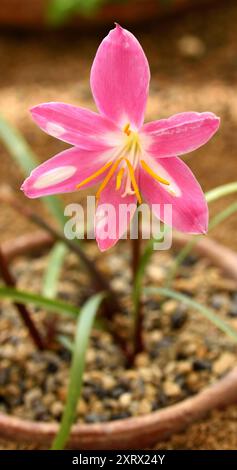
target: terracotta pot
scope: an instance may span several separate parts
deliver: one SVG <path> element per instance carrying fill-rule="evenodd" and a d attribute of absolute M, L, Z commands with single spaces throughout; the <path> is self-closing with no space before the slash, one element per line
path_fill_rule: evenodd
<path fill-rule="evenodd" d="M 187 428 L 191 423 L 204 417 L 207 413 L 216 408 L 221 408 L 237 402 L 237 366 L 223 378 L 192 397 L 184 400 L 179 403 L 144 416 L 128 418 L 111 422 L 92 424 L 77 424 L 73 426 L 68 446 L 71 448 L 87 450 L 132 449 L 142 449 L 153 446 L 160 440 L 164 440 L 172 434 Z M 47 423 L 33 422 L 6 415 L 0 413 L 0 437 L 20 442 L 33 442 L 40 446 L 49 447 L 59 428 L 57 423 Z M 229 249 L 209 239 L 201 238 L 195 247 L 199 254 L 210 259 L 211 263 L 217 265 L 235 281 L 237 286 L 237 255 Z M 12 242 L 4 243 L 3 250 L 10 261 L 17 256 L 38 251 L 50 246 L 54 243 L 51 237 L 44 233 L 40 232 L 33 235 L 21 237 Z M 181 246 L 187 242 L 187 236 L 176 235 L 174 239 L 174 244 Z"/>
<path fill-rule="evenodd" d="M 174 12 L 178 10 L 207 4 L 218 0 L 172 0 L 169 5 L 165 5 L 163 0 L 127 0 L 127 4 L 121 3 L 109 3 L 102 6 L 96 14 L 90 17 L 81 17 L 77 14 L 76 24 L 84 29 L 90 25 L 102 25 L 111 24 L 115 21 L 125 23 L 130 23 L 143 22 L 152 19 L 160 15 Z M 39 27 L 46 24 L 46 16 L 47 6 L 50 0 L 1 0 L 0 11 L 0 24 L 8 26 L 33 27 Z"/>

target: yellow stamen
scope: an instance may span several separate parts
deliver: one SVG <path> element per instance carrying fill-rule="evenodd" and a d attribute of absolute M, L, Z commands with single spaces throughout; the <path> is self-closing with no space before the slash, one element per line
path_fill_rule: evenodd
<path fill-rule="evenodd" d="M 156 180 L 161 183 L 166 185 L 170 185 L 170 182 L 156 174 L 146 163 L 144 160 L 141 160 L 141 164 L 142 168 Z"/>
<path fill-rule="evenodd" d="M 110 162 L 104 165 L 104 166 L 87 178 L 77 185 L 76 188 L 78 189 L 82 186 L 86 184 L 94 179 L 98 176 L 105 172 L 107 168 L 109 168 L 112 164 L 114 162 Z"/>
<path fill-rule="evenodd" d="M 121 186 L 123 176 L 124 172 L 124 168 L 122 167 L 119 171 L 117 176 L 116 183 L 116 190 L 119 190 Z"/>
<path fill-rule="evenodd" d="M 123 159 L 123 157 L 122 157 L 116 161 L 110 169 L 104 180 L 100 186 L 96 194 L 96 199 L 98 200 L 102 191 L 103 191 L 112 177 L 116 170 L 119 165 Z"/>
<path fill-rule="evenodd" d="M 123 130 L 126 135 L 129 136 L 131 133 L 130 127 L 130 123 L 126 124 Z"/>
<path fill-rule="evenodd" d="M 135 194 L 139 203 L 141 204 L 142 202 L 141 196 L 139 190 L 136 180 L 133 167 L 128 159 L 125 159 L 127 164 L 131 180 Z"/>

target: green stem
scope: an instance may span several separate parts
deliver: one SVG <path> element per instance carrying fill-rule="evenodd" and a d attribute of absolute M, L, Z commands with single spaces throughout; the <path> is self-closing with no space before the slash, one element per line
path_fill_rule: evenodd
<path fill-rule="evenodd" d="M 141 291 L 139 288 L 136 292 L 136 310 L 134 313 L 134 330 L 133 334 L 134 346 L 134 356 L 144 350 L 143 333 L 143 312 L 141 300 Z M 141 246 L 140 223 L 140 215 L 138 211 L 138 223 L 137 238 L 131 240 L 132 250 L 132 268 L 133 288 L 133 292 L 134 292 L 137 279 L 137 275 L 140 263 L 141 255 Z"/>
<path fill-rule="evenodd" d="M 218 187 L 211 190 L 205 193 L 205 196 L 208 203 L 212 202 L 219 199 L 220 198 L 231 194 L 237 192 L 237 182 L 233 182 Z"/>

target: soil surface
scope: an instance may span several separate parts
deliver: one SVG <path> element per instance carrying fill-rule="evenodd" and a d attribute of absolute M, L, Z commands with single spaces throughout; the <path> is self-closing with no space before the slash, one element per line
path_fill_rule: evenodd
<path fill-rule="evenodd" d="M 149 59 L 152 75 L 151 90 L 147 112 L 147 120 L 168 116 L 174 113 L 191 110 L 200 111 L 212 111 L 221 116 L 222 122 L 220 131 L 210 143 L 201 149 L 185 157 L 185 161 L 189 164 L 205 190 L 235 180 L 237 175 L 236 166 L 237 145 L 236 136 L 237 114 L 237 96 L 236 92 L 237 72 L 237 54 L 236 50 L 237 36 L 237 4 L 230 2 L 195 13 L 191 12 L 178 17 L 155 22 L 144 27 L 135 33 L 143 45 Z M 66 145 L 42 133 L 30 120 L 28 108 L 43 101 L 63 101 L 95 109 L 89 88 L 89 73 L 92 60 L 100 40 L 106 34 L 102 31 L 95 36 L 80 36 L 78 32 L 74 33 L 67 32 L 34 34 L 19 32 L 0 32 L 0 57 L 2 66 L 0 80 L 0 108 L 5 117 L 20 129 L 34 150 L 42 161 L 63 149 Z M 187 432 L 173 438 L 168 442 L 158 447 L 202 449 L 236 448 L 237 423 L 236 418 L 236 409 L 232 408 L 223 412 L 215 412 L 211 418 L 200 424 L 195 424 Z M 4 240 L 33 228 L 13 211 L 6 207 L 1 207 L 0 217 L 1 227 L 0 241 Z M 1 163 L 0 184 L 7 182 L 18 192 L 23 176 L 10 158 L 5 149 L 0 147 Z M 237 248 L 236 229 L 236 216 L 232 216 L 225 225 L 215 230 L 213 236 L 235 249 Z M 232 198 L 213 204 L 211 208 L 211 214 L 224 207 Z M 81 193 L 67 196 L 66 201 L 80 201 L 86 194 Z M 37 211 L 45 211 L 37 200 L 29 203 Z M 4 442 L 3 447 L 12 445 Z"/>

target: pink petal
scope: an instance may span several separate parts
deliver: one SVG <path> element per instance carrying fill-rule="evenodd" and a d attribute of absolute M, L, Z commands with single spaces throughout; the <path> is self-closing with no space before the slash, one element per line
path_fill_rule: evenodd
<path fill-rule="evenodd" d="M 146 201 L 151 205 L 158 205 L 158 207 L 153 206 L 152 209 L 154 213 L 160 220 L 164 221 L 165 214 L 164 209 L 164 204 L 172 204 L 172 226 L 178 230 L 183 232 L 196 234 L 197 233 L 206 233 L 208 226 L 208 207 L 204 195 L 200 186 L 191 171 L 183 161 L 176 157 L 172 157 L 154 161 L 152 167 L 156 174 L 164 177 L 171 183 L 169 187 L 156 181 L 142 169 L 140 175 L 140 185 L 141 191 Z M 169 193 L 170 190 L 174 192 L 176 196 Z M 148 164 L 151 166 L 151 159 Z"/>
<path fill-rule="evenodd" d="M 60 193 L 72 192 L 77 190 L 76 186 L 81 182 L 100 169 L 109 160 L 109 151 L 103 153 L 96 151 L 89 151 L 73 147 L 58 154 L 42 164 L 32 171 L 29 177 L 26 179 L 21 188 L 29 198 L 33 198 Z M 99 176 L 92 181 L 84 185 L 81 189 L 84 189 L 95 184 L 99 181 L 105 178 L 106 172 Z"/>
<path fill-rule="evenodd" d="M 107 37 L 104 39 L 99 47 L 92 66 L 91 73 L 91 87 L 94 98 L 99 111 L 121 127 L 125 126 L 127 123 L 131 123 L 132 128 L 137 129 L 142 125 L 143 121 L 149 87 L 150 74 L 148 62 L 141 46 L 135 37 L 128 31 L 117 25 L 115 29 L 111 30 Z"/>
<path fill-rule="evenodd" d="M 42 130 L 53 136 L 78 147 L 90 150 L 104 149 L 113 146 L 112 140 L 118 129 L 114 124 L 104 117 L 96 113 L 86 109 L 58 102 L 50 102 L 48 103 L 44 103 L 34 107 L 31 110 L 32 116 L 34 120 Z"/>
<path fill-rule="evenodd" d="M 131 195 L 122 197 L 124 187 L 122 186 L 120 191 L 115 191 L 116 183 L 116 179 L 114 176 L 102 192 L 99 201 L 96 212 L 95 223 L 95 227 L 96 239 L 100 250 L 104 251 L 114 246 L 117 242 L 124 234 L 128 230 L 131 218 L 133 217 L 137 207 L 137 201 L 135 196 Z"/>
<path fill-rule="evenodd" d="M 158 158 L 184 154 L 192 151 L 198 148 L 204 144 L 214 135 L 218 128 L 220 123 L 220 119 L 212 113 L 207 112 L 205 113 L 185 112 L 173 116 L 167 119 L 151 122 L 143 126 L 144 133 L 147 134 L 150 140 L 149 148 L 148 152 Z"/>

